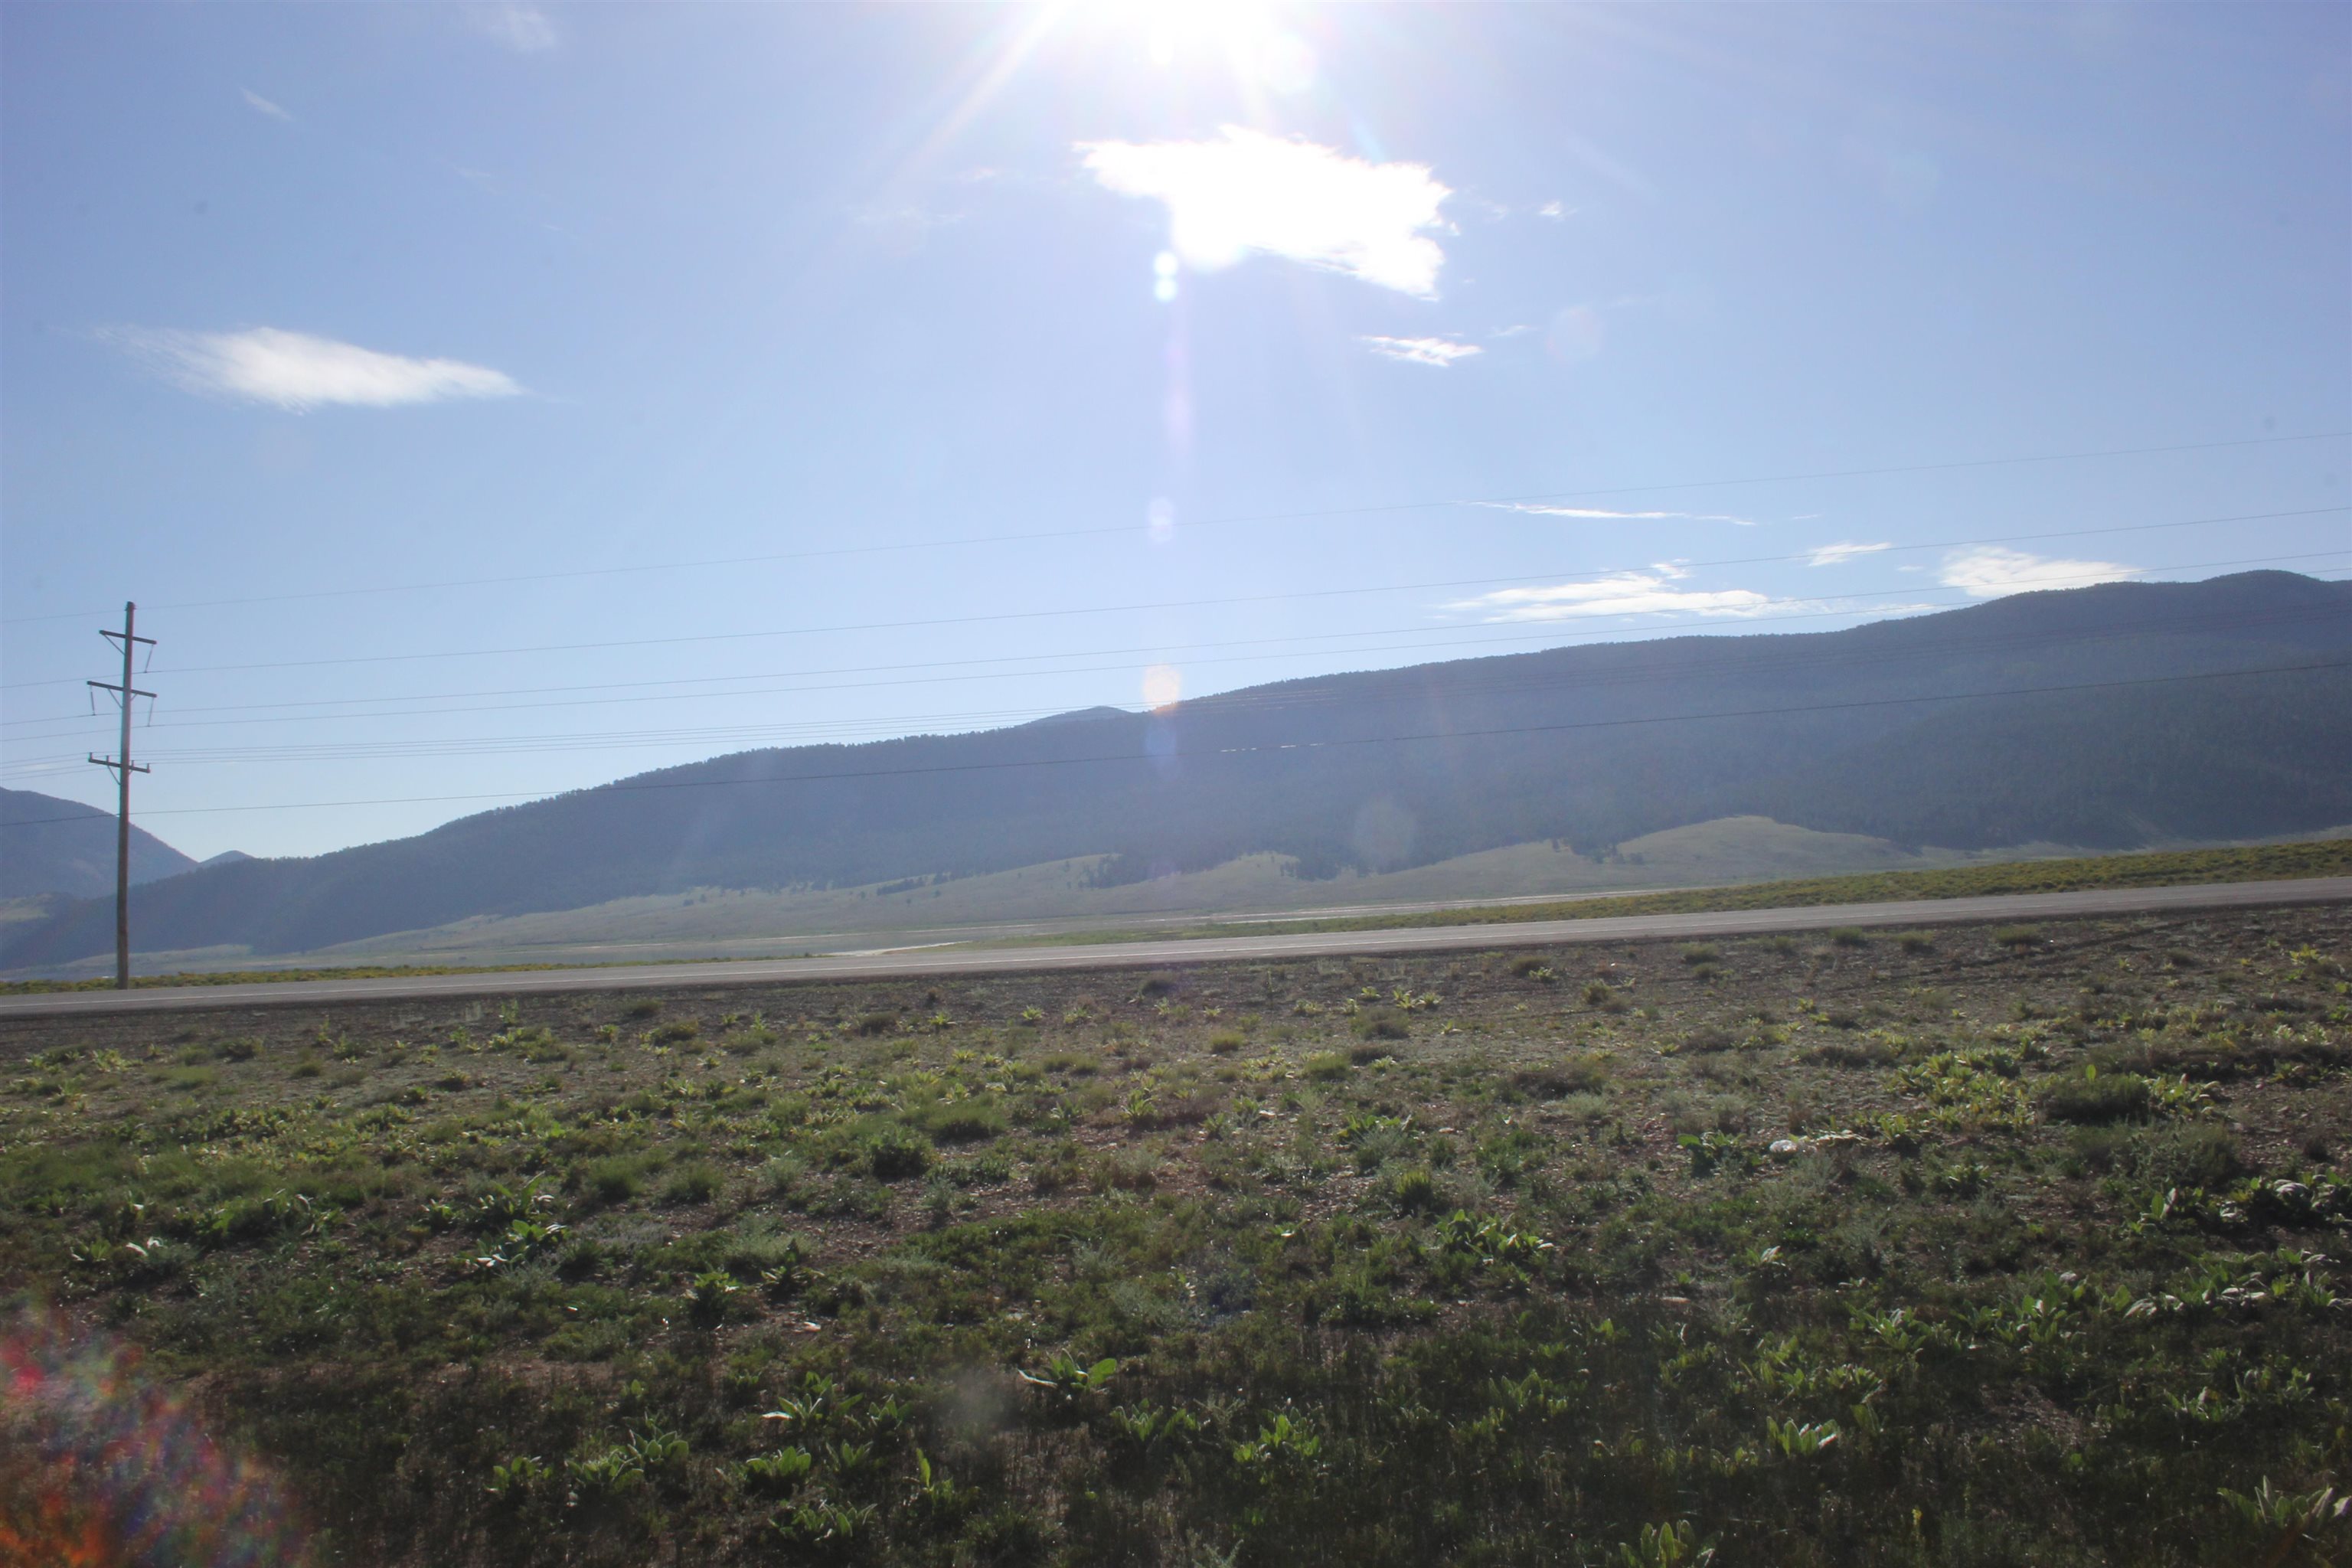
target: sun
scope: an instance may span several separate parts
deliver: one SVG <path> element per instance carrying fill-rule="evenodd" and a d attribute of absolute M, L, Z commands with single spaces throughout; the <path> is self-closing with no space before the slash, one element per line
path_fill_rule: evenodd
<path fill-rule="evenodd" d="M 1142 0 L 1132 7 L 1146 58 L 1156 70 L 1188 74 L 1208 68 L 1227 72 L 1246 89 L 1266 90 L 1286 96 L 1307 90 L 1317 79 L 1314 50 L 1294 31 L 1284 26 L 1277 7 L 1250 0 Z"/>

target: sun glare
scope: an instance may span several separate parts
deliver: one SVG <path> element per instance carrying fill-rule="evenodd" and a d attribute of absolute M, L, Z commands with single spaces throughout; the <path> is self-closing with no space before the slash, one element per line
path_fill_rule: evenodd
<path fill-rule="evenodd" d="M 1164 70 L 1189 69 L 1213 65 L 1230 72 L 1246 90 L 1265 89 L 1287 96 L 1311 89 L 1317 79 L 1317 61 L 1312 48 L 1297 35 L 1281 25 L 1274 7 L 1242 0 L 1213 0 L 1207 4 L 1180 0 L 1147 0 L 1137 8 L 1146 56 L 1153 67 Z"/>

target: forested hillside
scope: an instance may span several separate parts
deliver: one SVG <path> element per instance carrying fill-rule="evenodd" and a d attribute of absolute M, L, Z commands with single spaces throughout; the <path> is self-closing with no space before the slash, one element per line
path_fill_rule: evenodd
<path fill-rule="evenodd" d="M 2352 584 L 2259 572 L 2194 584 L 2133 584 L 2014 596 L 1968 609 L 1816 635 L 1690 637 L 1580 647 L 1269 684 L 1146 715 L 1103 709 L 986 733 L 745 752 L 461 820 L 425 835 L 302 860 L 249 862 L 199 870 L 144 890 L 133 904 L 142 950 L 229 944 L 285 952 L 481 914 L 516 914 L 699 886 L 773 887 L 980 872 L 1101 853 L 1114 879 L 1204 867 L 1262 849 L 1297 856 L 1306 873 L 1417 865 L 1506 844 L 1553 837 L 1592 847 L 1686 823 L 1750 813 L 1808 827 L 1968 849 L 2041 840 L 2095 847 L 2288 834 L 2352 820 Z M 69 908 L 0 947 L 0 967 L 60 962 L 104 949 L 111 914 L 91 903 Z"/>
<path fill-rule="evenodd" d="M 0 900 L 55 892 L 85 898 L 111 895 L 115 881 L 117 820 L 113 814 L 37 792 L 0 789 Z M 130 874 L 136 884 L 191 870 L 199 863 L 133 825 Z"/>

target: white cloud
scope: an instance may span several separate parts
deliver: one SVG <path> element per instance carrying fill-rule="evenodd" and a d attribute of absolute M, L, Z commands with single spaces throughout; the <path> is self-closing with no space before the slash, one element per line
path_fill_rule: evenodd
<path fill-rule="evenodd" d="M 1433 296 L 1444 254 L 1431 235 L 1447 228 L 1438 209 L 1453 193 L 1423 165 L 1405 163 L 1371 163 L 1316 144 L 1227 125 L 1218 140 L 1139 143 L 1111 142 L 1079 143 L 1083 164 L 1105 188 L 1124 195 L 1158 199 L 1168 207 L 1172 247 L 1188 265 L 1205 270 L 1230 265 L 1252 251 L 1275 255 L 1419 297 Z"/>
<path fill-rule="evenodd" d="M 1567 207 L 1561 201 L 1554 200 L 1543 204 L 1538 210 L 1538 215 L 1542 217 L 1556 221 L 1562 220 L 1578 209 Z"/>
<path fill-rule="evenodd" d="M 1376 353 L 1393 360 L 1444 369 L 1460 359 L 1476 355 L 1483 352 L 1479 346 L 1439 337 L 1402 338 L 1370 335 L 1360 339 Z"/>
<path fill-rule="evenodd" d="M 1892 547 L 1889 542 L 1841 542 L 1815 548 L 1806 554 L 1808 565 L 1819 567 L 1839 564 L 1861 556 L 1885 551 Z"/>
<path fill-rule="evenodd" d="M 1540 622 L 1588 617 L 1672 613 L 1729 616 L 1754 616 L 1775 605 L 1767 595 L 1749 590 L 1693 590 L 1672 585 L 1687 574 L 1668 563 L 1643 571 L 1617 573 L 1589 580 L 1541 586 L 1503 589 L 1446 605 L 1449 610 L 1479 615 L 1488 622 Z"/>
<path fill-rule="evenodd" d="M 1981 546 L 1946 556 L 1938 578 L 1945 586 L 1958 588 L 1974 597 L 1993 597 L 2020 592 L 2079 587 L 2133 576 L 2137 569 L 2109 562 L 2049 558 L 1994 546 Z"/>
<path fill-rule="evenodd" d="M 279 105 L 259 95 L 249 89 L 240 89 L 244 100 L 249 107 L 265 115 L 284 121 L 291 122 L 294 118 L 291 113 Z"/>
<path fill-rule="evenodd" d="M 475 31 L 519 53 L 532 54 L 549 51 L 557 46 L 559 37 L 550 18 L 538 7 L 521 3 L 471 7 L 467 14 Z"/>
<path fill-rule="evenodd" d="M 1700 514 L 1676 510 L 1624 510 L 1528 502 L 1481 502 L 1476 504 L 1530 515 L 1558 517 L 1581 521 L 1723 521 L 1740 526 L 1753 526 L 1753 520 L 1729 514 Z"/>
<path fill-rule="evenodd" d="M 193 391 L 302 412 L 324 405 L 390 406 L 455 399 L 515 395 L 522 390 L 510 377 L 496 370 L 450 359 L 418 359 L 380 353 L 328 339 L 270 328 L 222 332 L 121 328 L 100 336 L 148 363 L 162 374 Z"/>

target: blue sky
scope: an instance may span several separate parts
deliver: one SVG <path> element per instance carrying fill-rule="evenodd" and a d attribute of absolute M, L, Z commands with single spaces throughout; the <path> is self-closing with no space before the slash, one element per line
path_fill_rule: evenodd
<path fill-rule="evenodd" d="M 2352 563 L 2352 12 L 2339 6 L 1332 8 L 1100 5 L 1065 7 L 16 5 L 0 12 L 0 779 L 99 804 L 111 797 L 81 752 L 112 745 L 79 683 L 108 670 L 96 626 L 134 597 L 157 650 L 143 823 L 188 852 L 304 853 L 413 832 L 472 810 L 748 746 L 968 728 L 1099 702 L 1136 705 L 1308 673 L 1665 632 L 1810 631 L 2041 585 L 2274 564 L 2338 575 Z"/>

